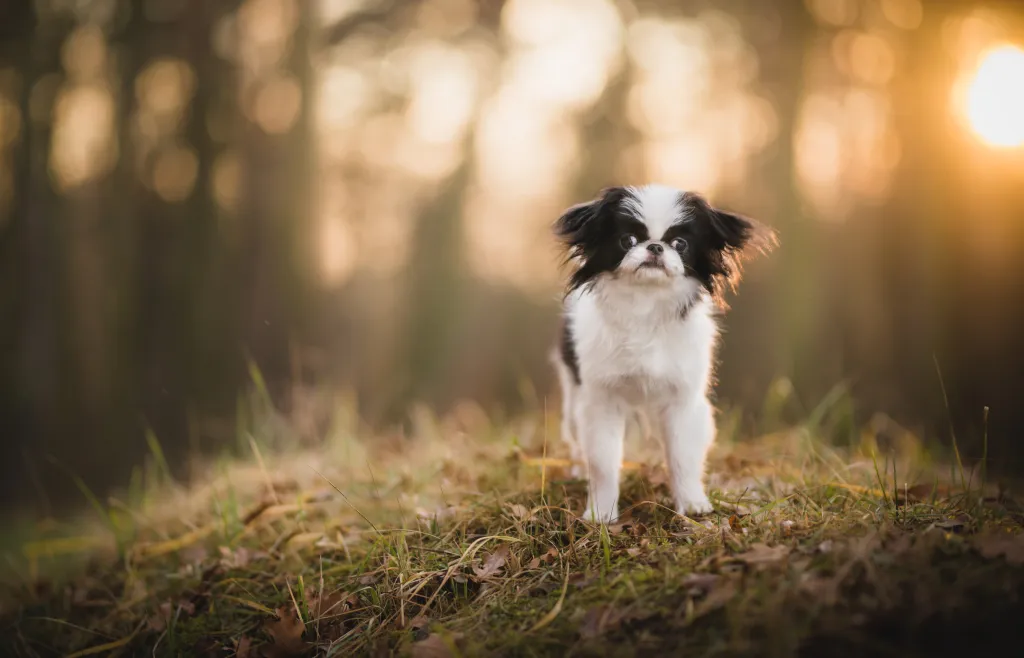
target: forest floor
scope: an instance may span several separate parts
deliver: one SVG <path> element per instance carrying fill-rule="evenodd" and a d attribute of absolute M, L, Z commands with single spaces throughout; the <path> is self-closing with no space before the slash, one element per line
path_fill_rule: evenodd
<path fill-rule="evenodd" d="M 585 483 L 568 478 L 553 418 L 536 416 L 493 426 L 481 410 L 465 406 L 445 420 L 420 412 L 413 435 L 364 438 L 358 424 L 341 419 L 320 445 L 282 450 L 258 432 L 241 441 L 249 457 L 219 460 L 189 487 L 170 482 L 158 443 L 152 441 L 153 459 L 121 497 L 100 501 L 84 490 L 94 519 L 83 524 L 41 524 L 9 550 L 0 615 L 0 652 L 4 655 L 386 656 L 739 655 L 977 655 L 1018 647 L 1024 636 L 1024 510 L 1006 487 L 983 481 L 983 473 L 933 462 L 912 435 L 891 424 L 877 423 L 838 447 L 827 441 L 826 413 L 803 425 L 740 441 L 726 419 L 708 471 L 714 513 L 695 519 L 674 516 L 655 441 L 630 440 L 625 467 L 621 519 L 605 527 L 582 521 Z"/>

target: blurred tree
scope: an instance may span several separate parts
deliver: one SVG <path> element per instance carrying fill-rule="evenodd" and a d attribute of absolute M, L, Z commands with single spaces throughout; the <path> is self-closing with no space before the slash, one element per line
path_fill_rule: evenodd
<path fill-rule="evenodd" d="M 41 22 L 27 3 L 15 3 L 4 7 L 0 28 L 4 59 L 15 67 L 18 80 L 20 131 L 14 155 L 14 194 L 11 217 L 0 234 L 0 269 L 6 290 L 3 299 L 5 317 L 22 319 L 18 322 L 5 322 L 2 331 L 5 338 L 0 345 L 9 356 L 0 360 L 0 367 L 5 370 L 3 381 L 11 384 L 10 390 L 2 393 L 13 420 L 3 426 L 33 444 L 36 459 L 51 447 L 54 435 L 72 428 L 64 415 L 54 413 L 54 409 L 68 409 L 77 403 L 74 386 L 60 377 L 59 370 L 68 358 L 68 332 L 64 310 L 67 297 L 63 287 L 65 231 L 58 212 L 59 201 L 52 186 L 49 169 L 52 130 L 51 119 L 56 92 L 61 79 L 60 46 L 72 27 L 72 22 L 62 15 Z M 19 480 L 3 478 L 3 485 L 11 497 L 24 498 L 27 493 Z M 26 443 L 4 441 L 4 450 L 19 451 Z M 25 463 L 19 455 L 4 460 L 9 464 Z"/>

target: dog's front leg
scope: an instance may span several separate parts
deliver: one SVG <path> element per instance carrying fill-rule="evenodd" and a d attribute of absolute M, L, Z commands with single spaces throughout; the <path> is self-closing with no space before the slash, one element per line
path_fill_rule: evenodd
<path fill-rule="evenodd" d="M 626 419 L 626 407 L 622 402 L 600 390 L 588 390 L 585 386 L 579 390 L 576 425 L 580 434 L 579 439 L 586 457 L 586 474 L 588 478 L 588 500 L 584 515 L 585 520 L 607 523 L 618 516 L 619 487 Z"/>
<path fill-rule="evenodd" d="M 714 411 L 705 396 L 696 396 L 687 402 L 667 406 L 660 412 L 668 466 L 677 512 L 682 515 L 703 514 L 712 511 L 712 506 L 705 492 L 703 481 L 707 453 L 715 437 Z"/>

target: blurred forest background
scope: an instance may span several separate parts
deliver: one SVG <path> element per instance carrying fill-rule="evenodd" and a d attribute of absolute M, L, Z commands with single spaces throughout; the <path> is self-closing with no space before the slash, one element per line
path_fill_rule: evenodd
<path fill-rule="evenodd" d="M 0 482 L 5 508 L 51 512 L 78 496 L 68 469 L 97 491 L 122 483 L 147 452 L 145 430 L 153 429 L 177 474 L 187 476 L 188 456 L 235 446 L 239 398 L 257 366 L 275 403 L 309 421 L 302 438 L 312 442 L 327 431 L 336 391 L 351 392 L 369 424 L 400 424 L 414 401 L 443 412 L 469 398 L 497 414 L 538 407 L 555 392 L 546 354 L 555 330 L 562 278 L 549 226 L 563 208 L 611 184 L 662 182 L 704 192 L 720 205 L 761 219 L 780 231 L 782 247 L 752 265 L 727 318 L 718 399 L 755 417 L 776 400 L 797 418 L 841 382 L 849 383 L 858 423 L 881 410 L 924 437 L 948 440 L 951 419 L 966 455 L 979 456 L 985 405 L 992 467 L 1009 471 L 1024 465 L 1024 4 L 925 0 L 189 0 L 4 0 L 0 12 Z M 946 409 L 933 357 L 941 367 L 951 407 Z"/>

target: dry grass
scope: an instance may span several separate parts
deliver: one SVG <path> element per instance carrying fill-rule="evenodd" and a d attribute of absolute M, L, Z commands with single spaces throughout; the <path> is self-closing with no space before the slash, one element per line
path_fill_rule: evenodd
<path fill-rule="evenodd" d="M 93 501 L 93 522 L 40 528 L 8 558 L 10 566 L 0 638 L 3 655 L 391 655 L 655 655 L 680 652 L 727 655 L 850 655 L 957 650 L 966 643 L 977 653 L 1013 638 L 1024 607 L 1018 596 L 1024 586 L 1021 509 L 1008 493 L 981 481 L 981 474 L 935 466 L 910 434 L 875 422 L 854 446 L 830 446 L 829 409 L 815 409 L 806 425 L 740 442 L 731 441 L 728 418 L 713 458 L 711 483 L 716 512 L 699 520 L 674 516 L 655 444 L 632 441 L 620 522 L 601 528 L 579 520 L 586 485 L 566 478 L 553 417 L 532 416 L 493 427 L 481 411 L 466 405 L 444 420 L 420 409 L 413 438 L 364 436 L 348 412 L 337 415 L 323 444 L 305 450 L 280 449 L 289 424 L 268 413 L 254 415 L 253 433 L 239 442 L 248 455 L 214 464 L 189 489 L 169 482 L 158 460 L 119 500 Z"/>

